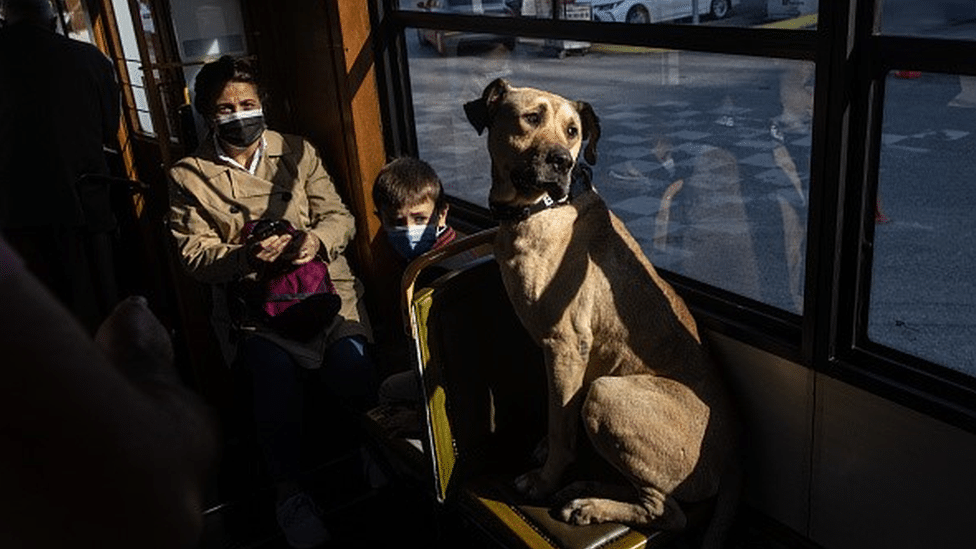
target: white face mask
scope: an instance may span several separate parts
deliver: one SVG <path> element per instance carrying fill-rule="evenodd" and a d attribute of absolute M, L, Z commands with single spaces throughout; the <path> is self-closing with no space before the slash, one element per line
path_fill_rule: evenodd
<path fill-rule="evenodd" d="M 387 237 L 393 248 L 405 259 L 411 260 L 432 249 L 438 237 L 447 227 L 437 227 L 435 224 L 423 225 L 401 226 L 386 229 Z"/>
<path fill-rule="evenodd" d="M 266 127 L 262 109 L 252 109 L 254 110 L 241 111 L 223 115 L 217 115 L 215 121 L 215 130 L 218 138 L 222 141 L 238 148 L 246 148 L 259 139 Z"/>

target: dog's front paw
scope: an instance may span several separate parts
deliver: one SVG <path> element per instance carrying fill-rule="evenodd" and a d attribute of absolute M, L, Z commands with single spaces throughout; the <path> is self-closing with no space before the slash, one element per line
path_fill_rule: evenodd
<path fill-rule="evenodd" d="M 548 497 L 557 490 L 556 482 L 547 480 L 543 474 L 543 469 L 539 468 L 522 475 L 515 479 L 515 488 L 522 494 L 534 499 L 543 499 Z"/>
<path fill-rule="evenodd" d="M 564 522 L 575 525 L 586 525 L 599 523 L 608 521 L 604 515 L 601 500 L 593 498 L 582 498 L 572 500 L 561 508 L 558 513 L 559 518 Z"/>

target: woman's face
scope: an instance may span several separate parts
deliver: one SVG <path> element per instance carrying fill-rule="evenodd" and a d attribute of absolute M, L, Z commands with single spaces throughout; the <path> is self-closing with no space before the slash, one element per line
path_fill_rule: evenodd
<path fill-rule="evenodd" d="M 215 115 L 218 116 L 232 114 L 236 112 L 253 110 L 262 108 L 261 102 L 259 98 L 256 86 L 252 83 L 236 82 L 232 81 L 227 83 L 221 93 L 217 98 L 215 104 Z"/>
<path fill-rule="evenodd" d="M 250 156 L 260 143 L 260 139 L 266 127 L 261 105 L 256 86 L 252 84 L 232 81 L 226 84 L 215 103 L 215 115 L 212 122 L 215 133 L 222 145 L 232 151 L 243 152 Z"/>

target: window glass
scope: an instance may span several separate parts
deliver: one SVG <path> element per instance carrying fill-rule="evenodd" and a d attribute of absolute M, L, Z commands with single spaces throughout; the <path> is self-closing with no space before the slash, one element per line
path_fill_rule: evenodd
<path fill-rule="evenodd" d="M 143 64 L 140 53 L 127 0 L 113 0 L 112 4 L 115 12 L 120 40 L 127 67 L 128 80 L 123 79 L 130 88 L 134 100 L 136 104 L 127 106 L 135 116 L 135 121 L 142 132 L 150 135 L 154 135 L 154 128 L 148 112 L 148 100 L 146 95 L 145 82 L 142 68 Z"/>
<path fill-rule="evenodd" d="M 84 4 L 81 0 L 65 0 L 62 5 L 65 11 L 62 16 L 66 33 L 70 38 L 94 44 L 89 17 Z"/>
<path fill-rule="evenodd" d="M 976 77 L 898 71 L 887 77 L 875 233 L 875 243 L 868 334 L 871 340 L 976 376 L 976 215 L 976 194 L 973 190 L 972 174 L 976 166 L 973 151 L 976 147 Z"/>
<path fill-rule="evenodd" d="M 172 15 L 174 22 L 174 29 L 178 38 L 181 60 L 186 63 L 201 62 L 217 58 L 224 54 L 235 55 L 246 54 L 243 19 L 239 2 L 235 0 L 184 0 L 173 4 Z"/>
<path fill-rule="evenodd" d="M 429 46 L 426 32 L 407 29 L 411 82 L 420 156 L 435 166 L 449 194 L 486 208 L 491 168 L 484 140 L 466 120 L 462 103 L 480 97 L 486 84 L 501 76 L 514 85 L 542 88 L 592 105 L 602 124 L 598 162 L 593 166 L 595 186 L 613 211 L 623 220 L 657 266 L 792 312 L 800 313 L 802 304 L 814 65 L 805 62 L 659 50 L 592 52 L 583 55 L 551 56 L 539 42 L 517 40 L 513 50 L 503 36 L 444 57 Z"/>
<path fill-rule="evenodd" d="M 400 0 L 400 9 L 440 13 L 497 16 L 511 16 L 517 13 L 517 0 Z"/>
<path fill-rule="evenodd" d="M 589 20 L 612 23 L 646 24 L 653 23 L 692 24 L 751 27 L 767 26 L 798 29 L 816 29 L 818 0 L 595 0 L 589 1 L 557 0 L 555 4 L 560 18 L 571 20 Z M 444 13 L 526 17 L 531 18 L 553 18 L 553 0 L 400 0 L 400 9 Z"/>
<path fill-rule="evenodd" d="M 880 31 L 885 34 L 958 39 L 976 39 L 976 4 L 971 0 L 929 0 L 924 2 L 917 0 L 879 0 L 878 5 Z"/>
<path fill-rule="evenodd" d="M 130 75 L 139 75 L 138 81 L 130 83 L 134 93 L 133 94 L 134 108 L 139 111 L 144 111 L 148 113 L 150 108 L 145 88 L 143 84 L 142 72 L 141 68 L 142 64 L 138 62 L 129 61 L 125 64 Z"/>

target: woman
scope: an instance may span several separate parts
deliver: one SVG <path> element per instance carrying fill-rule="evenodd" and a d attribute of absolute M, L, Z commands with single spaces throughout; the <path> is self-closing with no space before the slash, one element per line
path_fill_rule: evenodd
<path fill-rule="evenodd" d="M 203 67 L 195 80 L 195 107 L 212 130 L 194 155 L 178 161 L 170 171 L 170 225 L 183 265 L 194 278 L 212 285 L 214 298 L 213 322 L 228 361 L 250 372 L 253 382 L 253 405 L 258 437 L 270 472 L 277 486 L 278 521 L 292 547 L 313 547 L 328 538 L 317 509 L 299 483 L 299 444 L 301 432 L 302 368 L 319 370 L 334 396 L 359 411 L 374 403 L 373 367 L 365 351 L 369 330 L 361 300 L 362 288 L 342 254 L 355 232 L 353 215 L 345 208 L 313 145 L 301 138 L 266 129 L 262 111 L 262 94 L 253 71 L 247 62 L 226 56 Z M 324 261 L 342 303 L 337 315 L 313 337 L 301 341 L 285 337 L 262 322 L 232 314 L 227 291 L 246 281 L 254 281 L 269 265 L 285 262 L 297 266 L 316 260 Z M 299 233 L 271 235 L 259 240 L 246 238 L 245 225 L 263 219 L 287 221 Z"/>

